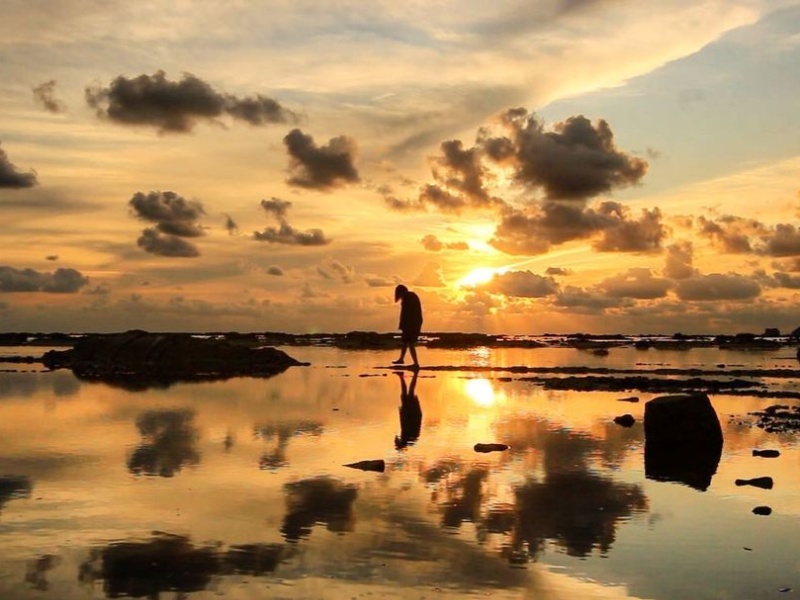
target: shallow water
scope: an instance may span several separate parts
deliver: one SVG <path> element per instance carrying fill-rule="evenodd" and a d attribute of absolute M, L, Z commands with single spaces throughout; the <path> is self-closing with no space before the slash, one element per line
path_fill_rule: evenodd
<path fill-rule="evenodd" d="M 506 372 L 420 371 L 412 397 L 401 403 L 402 379 L 409 388 L 414 376 L 384 369 L 395 353 L 298 347 L 285 349 L 294 357 L 312 363 L 268 379 L 241 378 L 136 391 L 80 381 L 67 371 L 41 372 L 36 365 L 0 365 L 0 412 L 0 598 L 342 598 L 766 598 L 800 591 L 800 561 L 796 553 L 800 524 L 800 457 L 796 434 L 769 434 L 746 423 L 746 414 L 777 402 L 756 397 L 712 395 L 726 437 L 721 460 L 706 490 L 645 477 L 641 417 L 650 394 L 546 390 Z M 657 367 L 775 369 L 796 367 L 793 349 L 750 353 L 702 347 L 680 352 L 615 348 L 605 357 L 570 348 L 479 350 L 419 350 L 424 364 L 470 366 L 583 366 L 642 369 Z M 737 487 L 735 479 L 771 475 L 774 488 Z M 510 444 L 509 451 L 483 454 L 472 449 L 480 441 Z M 385 472 L 361 471 L 345 464 L 384 459 Z M 611 419 L 626 412 L 637 418 L 632 428 L 619 427 Z M 779 458 L 753 457 L 753 448 L 779 449 Z M 757 506 L 770 506 L 769 517 L 752 513 Z M 794 389 L 794 380 L 764 383 Z M 639 396 L 639 403 L 619 402 L 625 396 Z"/>

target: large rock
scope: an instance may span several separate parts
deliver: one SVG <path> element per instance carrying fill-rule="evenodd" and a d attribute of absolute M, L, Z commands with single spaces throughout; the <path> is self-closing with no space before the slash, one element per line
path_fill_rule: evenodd
<path fill-rule="evenodd" d="M 195 337 L 188 334 L 156 333 L 134 330 L 121 333 L 97 335 L 90 335 L 76 343 L 72 349 L 64 351 L 51 351 L 44 354 L 42 361 L 49 369 L 70 368 L 78 377 L 127 384 L 132 388 L 145 387 L 149 384 L 168 384 L 175 381 L 212 379 L 237 376 L 270 376 L 282 372 L 291 366 L 302 364 L 284 352 L 271 347 L 255 348 L 235 344 L 223 339 Z"/>
<path fill-rule="evenodd" d="M 645 471 L 647 478 L 680 482 L 703 491 L 708 488 L 719 464 L 723 443 L 722 430 L 716 413 L 708 397 L 704 394 L 680 394 L 656 398 L 646 403 L 644 417 L 645 443 Z"/>

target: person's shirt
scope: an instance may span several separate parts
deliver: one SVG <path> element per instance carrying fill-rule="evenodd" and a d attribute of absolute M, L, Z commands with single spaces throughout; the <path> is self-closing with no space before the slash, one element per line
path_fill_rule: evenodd
<path fill-rule="evenodd" d="M 423 322 L 422 308 L 420 300 L 416 293 L 412 292 L 407 292 L 401 301 L 401 308 L 399 326 L 399 330 L 420 330 Z"/>

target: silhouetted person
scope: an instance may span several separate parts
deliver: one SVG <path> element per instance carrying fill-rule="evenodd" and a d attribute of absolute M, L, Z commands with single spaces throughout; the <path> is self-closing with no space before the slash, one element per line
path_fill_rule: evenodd
<path fill-rule="evenodd" d="M 420 334 L 423 321 L 422 309 L 420 300 L 416 293 L 409 291 L 407 287 L 401 284 L 395 287 L 395 302 L 401 301 L 401 307 L 399 323 L 402 345 L 399 359 L 393 362 L 393 364 L 403 364 L 406 352 L 408 350 L 413 361 L 413 367 L 419 369 L 419 364 L 415 347 Z"/>
<path fill-rule="evenodd" d="M 397 449 L 402 449 L 417 441 L 420 434 L 422 418 L 422 413 L 420 403 L 415 391 L 417 380 L 417 374 L 416 370 L 413 374 L 410 387 L 407 387 L 403 372 L 397 372 L 401 383 L 401 404 L 399 408 L 400 425 L 401 429 L 400 435 L 395 437 L 395 445 Z"/>

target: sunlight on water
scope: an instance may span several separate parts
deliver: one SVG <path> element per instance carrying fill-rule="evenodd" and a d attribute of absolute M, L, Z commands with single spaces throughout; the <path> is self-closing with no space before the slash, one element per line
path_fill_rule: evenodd
<path fill-rule="evenodd" d="M 296 367 L 269 379 L 242 378 L 136 389 L 78 380 L 70 372 L 0 372 L 0 598 L 256 598 L 414 598 L 482 596 L 497 598 L 758 598 L 800 587 L 800 567 L 794 557 L 800 526 L 800 456 L 795 433 L 768 433 L 745 423 L 746 414 L 776 402 L 751 396 L 712 396 L 726 436 L 722 456 L 705 490 L 674 475 L 656 478 L 645 471 L 643 423 L 644 404 L 656 394 L 608 392 L 551 390 L 504 372 L 386 370 L 394 352 L 348 352 L 327 348 L 297 347 L 286 350 L 311 367 Z M 584 363 L 588 360 L 645 369 L 654 364 L 713 368 L 722 361 L 718 351 L 643 353 L 628 348 L 597 358 L 577 349 L 420 351 L 426 365 L 500 366 Z M 724 356 L 727 363 L 771 367 L 779 358 L 741 353 Z M 736 485 L 736 480 L 772 476 L 773 489 Z M 481 453 L 473 449 L 477 443 L 505 443 L 509 450 Z M 753 457 L 756 447 L 780 450 L 778 458 Z M 626 412 L 636 420 L 632 427 L 618 426 L 612 419 Z M 383 469 L 346 467 L 361 461 L 381 461 Z"/>

